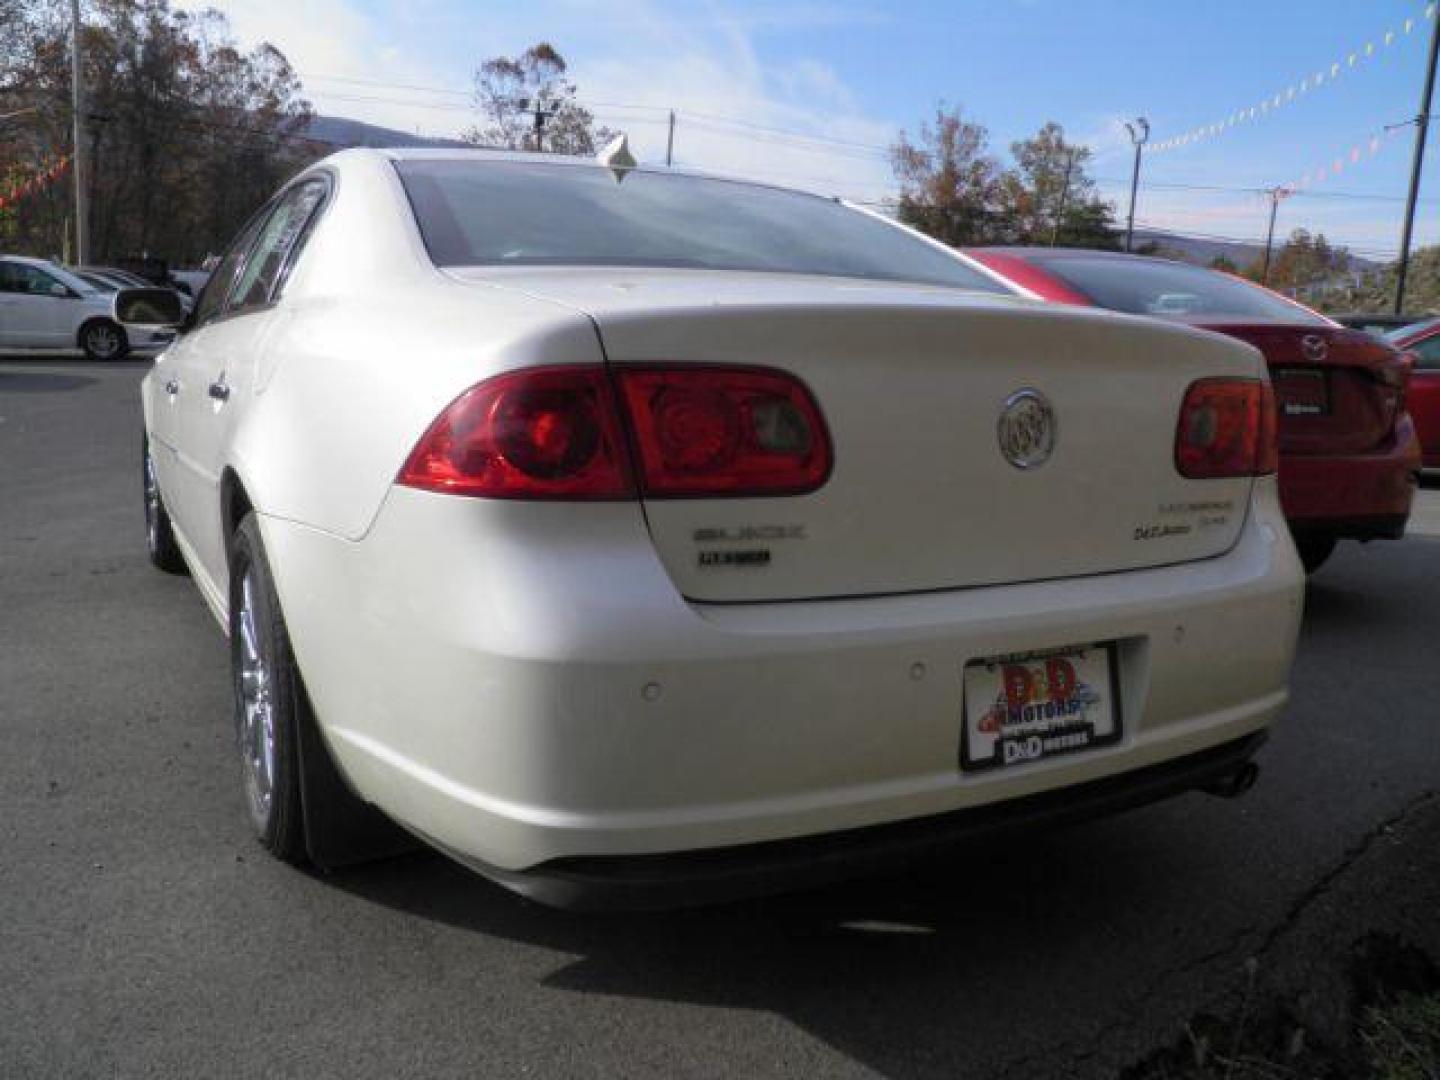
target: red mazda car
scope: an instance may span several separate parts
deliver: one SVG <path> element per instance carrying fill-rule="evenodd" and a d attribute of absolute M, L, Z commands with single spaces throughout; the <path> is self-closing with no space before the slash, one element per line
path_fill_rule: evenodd
<path fill-rule="evenodd" d="M 1428 468 L 1440 468 L 1440 318 L 1428 320 L 1388 332 L 1383 336 L 1394 346 L 1413 354 L 1415 362 L 1407 392 L 1407 409 L 1411 414 L 1421 442 L 1424 466 Z"/>
<path fill-rule="evenodd" d="M 1340 538 L 1398 538 L 1404 531 L 1421 462 L 1420 445 L 1405 400 L 1412 359 L 1387 342 L 1360 331 L 1349 330 L 1303 306 L 1237 277 L 1163 259 L 1090 250 L 1035 248 L 973 248 L 964 253 L 1023 291 L 1039 298 L 1179 321 L 1239 338 L 1259 348 L 1266 357 L 1276 393 L 1281 456 L 1279 475 L 1282 504 L 1304 563 L 1312 572 L 1328 558 Z"/>

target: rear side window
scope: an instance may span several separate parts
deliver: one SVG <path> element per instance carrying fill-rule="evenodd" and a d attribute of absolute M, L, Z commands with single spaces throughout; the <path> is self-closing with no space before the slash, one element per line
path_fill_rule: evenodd
<path fill-rule="evenodd" d="M 245 227 L 209 278 L 196 306 L 194 324 L 200 326 L 210 321 L 220 313 L 242 267 L 245 254 L 249 249 L 263 219 L 261 215 L 256 215 Z"/>
<path fill-rule="evenodd" d="M 1249 283 L 1218 272 L 1157 259 L 1072 256 L 1054 257 L 1038 256 L 1032 260 L 1103 308 L 1139 315 L 1175 318 L 1220 316 L 1329 326 L 1324 320 Z"/>
<path fill-rule="evenodd" d="M 298 184 L 283 195 L 260 228 L 256 242 L 246 259 L 234 288 L 231 310 L 236 312 L 266 306 L 274 297 L 283 272 L 299 245 L 313 216 L 328 191 L 327 180 L 317 177 Z"/>
<path fill-rule="evenodd" d="M 1420 370 L 1440 370 L 1440 333 L 1408 347 L 1408 350 L 1416 355 L 1417 359 L 1416 368 Z"/>
<path fill-rule="evenodd" d="M 611 170 L 596 165 L 480 160 L 405 160 L 396 164 L 431 258 L 439 266 L 604 266 L 688 268 L 826 275 L 918 283 L 1003 293 L 1005 288 L 961 260 L 898 229 L 826 198 L 739 182 L 636 169 L 619 178 Z"/>

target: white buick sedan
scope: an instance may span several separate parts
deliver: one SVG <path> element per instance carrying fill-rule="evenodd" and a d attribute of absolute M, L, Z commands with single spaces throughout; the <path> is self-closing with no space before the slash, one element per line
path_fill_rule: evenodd
<path fill-rule="evenodd" d="M 187 568 L 230 639 L 239 755 L 249 816 L 262 843 L 281 859 L 333 867 L 416 836 L 513 889 L 558 905 L 650 905 L 729 897 L 867 871 L 942 850 L 975 832 L 1052 824 L 1193 789 L 1238 795 L 1256 776 L 1252 757 L 1284 704 L 1301 611 L 1302 574 L 1276 498 L 1273 403 L 1259 352 L 1227 338 L 1156 322 L 1018 299 L 972 262 L 884 219 L 833 200 L 755 184 L 586 161 L 463 151 L 341 152 L 299 175 L 253 218 L 214 274 L 182 334 L 143 381 L 145 490 L 150 558 L 167 571 Z"/>

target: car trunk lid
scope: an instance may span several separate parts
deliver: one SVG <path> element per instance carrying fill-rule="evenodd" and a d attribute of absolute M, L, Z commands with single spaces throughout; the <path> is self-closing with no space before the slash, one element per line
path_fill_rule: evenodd
<path fill-rule="evenodd" d="M 617 281 L 613 271 L 602 275 L 491 272 L 480 276 L 575 306 L 595 319 L 609 364 L 758 365 L 794 374 L 812 391 L 829 429 L 835 459 L 828 482 L 809 494 L 789 497 L 644 499 L 644 511 L 657 552 L 681 593 L 698 601 L 770 601 L 913 592 L 1114 572 L 1216 556 L 1233 546 L 1246 514 L 1251 478 L 1186 480 L 1173 465 L 1177 419 L 1186 389 L 1197 379 L 1220 375 L 1259 377 L 1259 357 L 1217 337 L 1157 323 L 1029 303 L 971 297 L 957 291 L 761 274 L 636 273 Z M 1007 459 L 998 430 L 1008 400 L 1026 388 L 1045 396 L 1053 413 L 1055 437 L 1049 459 L 1022 469 Z"/>
<path fill-rule="evenodd" d="M 1245 341 L 1262 350 L 1269 368 L 1276 395 L 1281 453 L 1286 454 L 1344 454 L 1371 450 L 1389 439 L 1402 404 L 1406 365 L 1399 350 L 1363 331 L 1312 324 L 1286 325 L 1234 323 L 1205 323 L 1205 327 Z"/>

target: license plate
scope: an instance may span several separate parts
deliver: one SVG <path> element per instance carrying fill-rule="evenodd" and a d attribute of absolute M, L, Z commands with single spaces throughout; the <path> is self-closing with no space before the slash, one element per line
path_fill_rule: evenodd
<path fill-rule="evenodd" d="M 961 744 L 961 768 L 974 771 L 1016 766 L 1066 754 L 1081 752 L 1120 741 L 1121 717 L 1117 688 L 1114 644 L 1097 644 L 986 659 L 967 664 L 964 671 L 964 715 Z"/>
<path fill-rule="evenodd" d="M 1330 406 L 1326 374 L 1323 370 L 1307 369 L 1279 369 L 1272 373 L 1272 381 L 1281 413 L 1287 416 L 1317 416 L 1330 414 Z"/>

